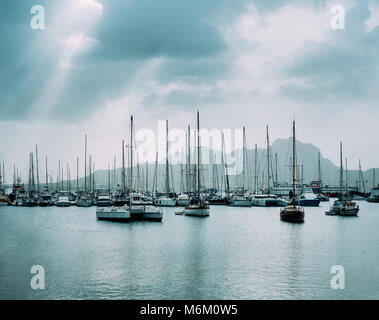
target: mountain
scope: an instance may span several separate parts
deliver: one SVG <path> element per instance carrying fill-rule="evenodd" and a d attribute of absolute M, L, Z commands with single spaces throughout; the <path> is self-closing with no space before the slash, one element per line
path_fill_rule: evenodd
<path fill-rule="evenodd" d="M 328 184 L 335 185 L 339 183 L 339 167 L 328 159 L 323 157 L 320 149 L 311 144 L 297 141 L 297 149 L 298 165 L 303 167 L 303 179 L 304 183 L 309 183 L 313 180 L 318 180 L 318 153 L 320 152 L 321 175 L 325 186 Z M 271 159 L 270 168 L 275 178 L 276 174 L 275 155 L 277 153 L 278 165 L 278 182 L 286 182 L 290 181 L 290 162 L 292 153 L 291 138 L 275 140 L 271 147 Z M 213 165 L 212 159 L 217 159 L 220 164 L 221 152 L 202 147 L 201 152 L 201 159 L 210 159 L 209 164 L 202 165 L 202 182 L 205 186 L 210 187 L 216 182 L 213 176 L 214 169 L 220 176 L 222 172 L 222 168 L 221 164 Z M 234 170 L 242 167 L 242 150 L 238 150 L 231 153 L 226 156 L 227 162 L 229 166 L 230 182 L 231 188 L 242 185 L 242 174 L 233 174 Z M 175 191 L 181 191 L 181 185 L 185 184 L 185 165 L 176 164 L 172 164 L 170 169 L 171 173 L 171 185 L 174 185 Z M 259 181 L 263 181 L 263 185 L 267 185 L 267 161 L 266 150 L 258 148 L 258 152 L 257 162 Z M 253 186 L 254 180 L 255 156 L 255 150 L 247 149 L 247 155 L 246 184 Z M 134 188 L 145 189 L 146 180 L 145 169 L 145 164 L 140 164 L 139 180 L 137 167 L 133 169 Z M 96 187 L 108 187 L 108 170 L 97 170 L 95 173 L 95 181 Z M 165 165 L 160 163 L 158 166 L 158 189 L 163 192 L 164 188 Z M 369 191 L 373 184 L 373 168 L 363 172 L 366 190 Z M 358 180 L 359 174 L 359 170 L 348 170 L 348 182 L 350 186 L 355 186 Z M 121 168 L 117 168 L 115 172 L 116 176 L 116 183 L 114 183 L 114 174 L 112 169 L 110 174 L 111 180 L 111 186 L 117 185 L 121 185 Z M 148 168 L 149 174 L 148 181 L 149 189 L 152 189 L 155 164 L 149 164 Z M 79 184 L 83 189 L 84 183 L 84 178 L 79 178 Z M 77 181 L 73 180 L 70 184 L 75 191 Z M 129 173 L 126 169 L 126 186 L 128 186 Z M 379 170 L 377 170 L 378 177 L 377 182 L 379 182 Z M 195 159 L 194 154 L 191 159 Z"/>

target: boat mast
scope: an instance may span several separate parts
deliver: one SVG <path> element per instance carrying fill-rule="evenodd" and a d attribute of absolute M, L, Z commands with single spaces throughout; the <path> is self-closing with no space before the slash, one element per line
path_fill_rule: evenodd
<path fill-rule="evenodd" d="M 131 115 L 131 119 L 130 134 L 130 181 L 129 190 L 130 194 L 132 192 L 133 184 L 133 115 Z"/>
<path fill-rule="evenodd" d="M 257 144 L 255 144 L 255 158 L 254 177 L 254 194 L 257 194 L 258 192 L 258 166 L 257 168 L 258 153 Z"/>
<path fill-rule="evenodd" d="M 340 142 L 340 201 L 344 200 L 343 199 L 342 184 L 343 186 L 343 168 L 342 151 L 342 142 Z"/>
<path fill-rule="evenodd" d="M 91 192 L 92 188 L 92 157 L 93 156 L 89 155 L 89 192 Z"/>
<path fill-rule="evenodd" d="M 222 163 L 224 171 L 226 182 L 225 187 L 225 191 L 228 197 L 230 192 L 229 187 L 229 179 L 227 165 L 225 157 L 226 157 L 225 152 L 225 145 L 224 138 L 224 134 L 222 131 Z"/>
<path fill-rule="evenodd" d="M 70 191 L 69 182 L 69 164 L 67 161 L 66 168 L 66 173 L 67 179 L 66 183 L 67 187 L 67 191 Z"/>
<path fill-rule="evenodd" d="M 114 155 L 113 171 L 113 187 L 115 190 L 117 185 L 116 180 L 116 155 Z"/>
<path fill-rule="evenodd" d="M 125 190 L 125 163 L 124 152 L 125 148 L 124 144 L 124 140 L 122 140 L 122 191 L 124 194 Z"/>
<path fill-rule="evenodd" d="M 84 175 L 84 191 L 86 194 L 87 190 L 87 135 L 85 135 L 85 158 Z"/>
<path fill-rule="evenodd" d="M 77 176 L 76 174 L 77 180 L 77 191 L 79 191 L 79 158 L 77 155 L 77 167 L 76 165 L 77 169 Z"/>
<path fill-rule="evenodd" d="M 56 187 L 56 191 L 60 190 L 59 189 L 60 177 L 60 160 L 58 160 L 58 167 L 57 174 Z"/>
<path fill-rule="evenodd" d="M 191 138 L 190 129 L 190 125 L 188 125 L 188 130 L 187 137 L 188 141 L 187 150 L 187 162 L 188 167 L 187 170 L 187 189 L 188 195 L 190 195 L 192 187 L 191 186 Z"/>
<path fill-rule="evenodd" d="M 45 181 L 46 179 L 46 190 L 47 192 L 49 188 L 48 185 L 48 164 L 47 155 L 45 158 L 45 167 L 46 171 L 45 173 L 46 177 Z"/>
<path fill-rule="evenodd" d="M 38 149 L 37 144 L 35 148 L 36 154 L 36 166 L 37 182 L 37 191 L 38 195 L 40 195 L 39 180 L 39 174 L 38 159 Z M 4 175 L 4 172 L 3 173 Z"/>
<path fill-rule="evenodd" d="M 96 174 L 95 173 L 95 162 L 93 162 L 93 166 L 92 177 L 92 189 L 94 193 L 96 192 L 95 179 Z M 92 161 L 92 155 L 91 157 L 91 163 Z"/>
<path fill-rule="evenodd" d="M 292 165 L 292 172 L 293 190 L 293 205 L 294 209 L 296 207 L 295 203 L 295 156 L 296 152 L 295 139 L 295 119 L 293 122 L 293 148 Z"/>
<path fill-rule="evenodd" d="M 347 162 L 347 158 L 345 158 L 345 181 L 346 179 L 345 184 L 346 192 L 348 195 L 348 171 Z"/>
<path fill-rule="evenodd" d="M 246 158 L 246 139 L 245 130 L 245 126 L 243 126 L 243 161 L 242 165 L 243 165 L 242 171 L 243 175 L 243 191 L 245 194 L 245 178 Z"/>
<path fill-rule="evenodd" d="M 322 184 L 321 169 L 320 154 L 320 152 L 318 152 L 318 178 L 320 185 L 320 192 L 322 192 Z"/>
<path fill-rule="evenodd" d="M 148 195 L 149 189 L 148 185 L 149 179 L 149 165 L 147 160 L 146 163 L 146 167 L 145 171 L 147 172 L 145 172 L 146 176 L 145 178 L 146 188 L 146 192 Z"/>
<path fill-rule="evenodd" d="M 200 128 L 199 115 L 199 111 L 197 111 L 197 147 L 198 151 L 197 156 L 197 184 L 198 198 L 200 202 L 200 135 L 199 126 Z"/>
<path fill-rule="evenodd" d="M 71 191 L 71 171 L 69 167 L 68 173 L 69 187 L 69 191 Z"/>
<path fill-rule="evenodd" d="M 158 152 L 156 152 L 155 168 L 154 173 L 153 182 L 153 186 L 152 191 L 154 192 L 154 196 L 156 196 L 157 190 L 158 189 L 157 184 L 158 167 Z"/>
<path fill-rule="evenodd" d="M 275 153 L 275 184 L 277 190 L 278 180 L 278 155 L 279 154 Z"/>
<path fill-rule="evenodd" d="M 170 190 L 169 175 L 169 167 L 168 152 L 169 148 L 168 143 L 168 120 L 166 120 L 166 168 L 165 185 L 165 189 L 166 195 L 169 195 Z"/>
<path fill-rule="evenodd" d="M 360 180 L 362 183 L 363 188 L 363 192 L 366 193 L 366 189 L 363 175 L 361 167 L 361 163 L 359 158 L 359 176 Z"/>
<path fill-rule="evenodd" d="M 269 150 L 270 144 L 269 140 L 268 125 L 266 125 L 267 147 L 267 168 L 268 172 L 267 179 L 267 193 L 270 194 L 270 155 Z"/>
<path fill-rule="evenodd" d="M 109 190 L 111 190 L 110 183 L 110 163 L 108 160 L 108 190 L 109 196 L 111 195 L 111 191 Z"/>
<path fill-rule="evenodd" d="M 63 174 L 64 170 L 64 165 L 62 162 L 61 171 L 61 186 L 63 192 L 64 189 L 64 172 Z"/>

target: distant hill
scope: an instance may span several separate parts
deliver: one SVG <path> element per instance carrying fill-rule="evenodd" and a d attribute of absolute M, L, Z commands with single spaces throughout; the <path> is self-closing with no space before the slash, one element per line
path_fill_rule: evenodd
<path fill-rule="evenodd" d="M 318 180 L 318 153 L 321 153 L 320 160 L 322 177 L 325 185 L 330 184 L 337 184 L 339 181 L 339 167 L 334 164 L 330 160 L 323 157 L 320 149 L 311 144 L 297 141 L 298 166 L 303 165 L 303 179 L 304 183 L 309 183 L 313 180 Z M 278 164 L 278 181 L 282 182 L 286 182 L 290 181 L 290 170 L 289 166 L 292 153 L 291 138 L 275 140 L 271 147 L 271 166 L 274 176 L 276 171 L 275 160 L 275 154 L 277 154 Z M 202 165 L 202 181 L 205 186 L 211 187 L 215 179 L 213 179 L 213 168 L 212 159 L 221 159 L 221 152 L 202 148 L 201 153 L 202 159 L 210 158 L 210 163 Z M 267 161 L 266 150 L 258 148 L 258 155 L 257 159 L 259 175 L 259 182 L 264 178 L 263 184 L 266 185 L 267 177 Z M 182 166 L 182 175 L 180 164 L 173 164 L 170 170 L 174 179 L 170 181 L 174 186 L 175 191 L 180 191 L 181 187 L 181 177 L 184 176 L 185 165 Z M 246 180 L 248 184 L 252 186 L 254 180 L 255 150 L 247 149 L 247 156 L 248 160 L 247 176 Z M 146 183 L 145 164 L 140 164 L 139 184 L 138 181 L 138 172 L 135 166 L 133 170 L 134 188 L 140 186 L 140 190 L 144 190 Z M 108 170 L 97 170 L 95 173 L 95 179 L 96 187 L 101 187 L 107 188 L 108 184 Z M 163 191 L 164 186 L 165 164 L 158 164 L 158 183 L 159 189 Z M 363 172 L 366 188 L 366 190 L 370 190 L 373 184 L 373 168 Z M 348 184 L 355 187 L 359 174 L 358 170 L 348 170 Z M 111 180 L 111 186 L 121 184 L 121 168 L 117 168 L 115 172 L 116 174 L 116 183 L 114 183 L 114 174 L 112 169 L 110 174 Z M 237 167 L 242 168 L 242 150 L 238 150 L 226 156 L 229 160 L 237 154 L 238 162 Z M 241 185 L 242 174 L 230 176 L 231 187 Z M 148 164 L 149 175 L 148 180 L 149 188 L 152 188 L 155 164 Z M 220 164 L 215 167 L 220 176 L 222 169 Z M 84 178 L 79 178 L 79 185 L 84 187 Z M 76 189 L 76 179 L 71 182 L 72 189 Z M 379 170 L 376 168 L 377 176 L 377 184 L 379 181 Z M 126 170 L 126 185 L 128 185 L 128 170 Z M 233 172 L 231 167 L 229 173 Z"/>

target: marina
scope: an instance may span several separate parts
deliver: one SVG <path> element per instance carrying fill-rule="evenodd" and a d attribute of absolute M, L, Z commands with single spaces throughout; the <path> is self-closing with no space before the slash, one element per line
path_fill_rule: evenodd
<path fill-rule="evenodd" d="M 379 56 L 379 1 L 228 1 L 112 0 L 20 1 L 4 0 L 0 22 L 1 57 L 0 180 L 0 300 L 126 300 L 119 306 L 123 315 L 134 318 L 215 318 L 227 316 L 237 319 L 257 314 L 259 303 L 264 311 L 285 310 L 248 300 L 379 300 L 379 155 L 378 142 Z M 84 304 L 98 315 L 115 309 Z M 298 307 L 288 304 L 291 316 Z"/>

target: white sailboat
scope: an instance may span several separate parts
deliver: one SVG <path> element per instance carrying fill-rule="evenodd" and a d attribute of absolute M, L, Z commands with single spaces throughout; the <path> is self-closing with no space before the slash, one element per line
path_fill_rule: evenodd
<path fill-rule="evenodd" d="M 240 192 L 236 192 L 231 198 L 230 206 L 239 207 L 251 207 L 252 204 L 249 196 L 247 196 L 245 188 L 246 172 L 246 167 L 247 163 L 246 158 L 247 158 L 246 149 L 246 140 L 245 127 L 243 127 L 243 154 L 242 175 L 242 186 L 241 190 L 237 190 Z"/>
<path fill-rule="evenodd" d="M 329 211 L 325 212 L 326 215 L 330 215 L 351 216 L 357 216 L 357 215 L 359 211 L 359 206 L 356 205 L 356 202 L 351 201 L 347 201 L 344 199 L 343 184 L 343 174 L 342 153 L 342 141 L 340 144 L 340 191 L 338 200 L 335 201 Z"/>
<path fill-rule="evenodd" d="M 169 159 L 169 153 L 168 132 L 168 120 L 166 120 L 166 159 L 165 180 L 165 194 L 154 199 L 154 204 L 155 206 L 166 207 L 175 207 L 177 202 L 175 198 L 171 198 L 170 195 L 170 180 Z"/>
<path fill-rule="evenodd" d="M 132 220 L 137 221 L 162 221 L 163 217 L 163 213 L 160 209 L 148 204 L 144 196 L 140 193 L 132 193 L 133 187 L 133 149 L 134 133 L 133 118 L 133 114 L 131 117 L 131 130 L 130 153 L 130 166 L 131 164 L 130 184 L 129 188 L 130 192 L 129 196 L 130 200 L 129 202 L 130 206 L 129 209 Z"/>

